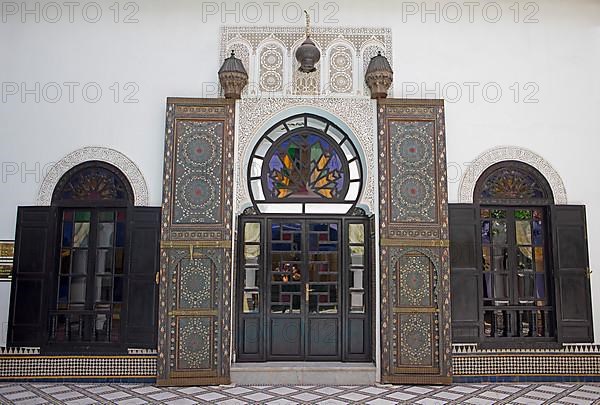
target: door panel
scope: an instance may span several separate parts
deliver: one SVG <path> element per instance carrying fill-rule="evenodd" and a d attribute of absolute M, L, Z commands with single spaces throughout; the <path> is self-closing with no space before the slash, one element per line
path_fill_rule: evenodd
<path fill-rule="evenodd" d="M 339 334 L 338 319 L 326 318 L 324 319 L 308 319 L 308 326 L 307 330 L 308 334 L 308 344 L 307 356 L 312 358 L 319 357 L 339 357 Z"/>
<path fill-rule="evenodd" d="M 240 251 L 237 275 L 238 285 L 238 361 L 367 361 L 371 359 L 370 334 L 370 267 L 366 242 L 367 222 L 360 218 L 303 218 L 251 217 L 240 217 Z M 257 227 L 256 232 L 248 232 L 248 227 Z M 251 306 L 248 302 L 250 291 L 253 295 Z M 263 226 L 263 233 L 257 230 Z"/>
<path fill-rule="evenodd" d="M 270 340 L 271 344 L 269 353 L 272 358 L 279 356 L 287 359 L 296 358 L 301 358 L 303 354 L 303 345 L 302 320 L 299 316 L 295 318 L 272 318 L 270 321 Z"/>

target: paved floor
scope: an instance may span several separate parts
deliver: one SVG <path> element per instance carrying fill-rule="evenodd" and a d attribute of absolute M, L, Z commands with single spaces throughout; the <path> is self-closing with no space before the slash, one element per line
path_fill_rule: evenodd
<path fill-rule="evenodd" d="M 333 405 L 353 403 L 385 405 L 402 403 L 407 404 L 473 404 L 477 405 L 498 404 L 600 404 L 600 384 L 555 383 L 551 384 L 457 384 L 445 387 L 433 386 L 240 386 L 158 388 L 150 385 L 138 384 L 55 384 L 4 383 L 0 385 L 0 404 L 67 404 L 72 405 L 95 404 L 253 404 L 329 404 Z"/>

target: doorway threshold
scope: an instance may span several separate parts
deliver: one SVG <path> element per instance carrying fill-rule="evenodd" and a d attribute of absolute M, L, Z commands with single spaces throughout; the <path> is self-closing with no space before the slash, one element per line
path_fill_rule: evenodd
<path fill-rule="evenodd" d="M 376 377 L 376 366 L 372 363 L 315 362 L 263 362 L 259 363 L 234 363 L 231 368 L 231 382 L 238 385 L 288 385 L 292 384 L 299 385 L 371 385 L 375 383 Z"/>

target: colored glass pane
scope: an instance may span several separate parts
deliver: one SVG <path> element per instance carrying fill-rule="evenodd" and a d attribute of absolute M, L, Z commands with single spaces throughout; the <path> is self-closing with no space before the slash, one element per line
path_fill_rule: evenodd
<path fill-rule="evenodd" d="M 325 137 L 311 133 L 293 135 L 282 142 L 272 150 L 267 158 L 268 168 L 266 179 L 268 191 L 272 198 L 281 199 L 291 198 L 314 199 L 336 199 L 343 198 L 342 194 L 347 182 L 339 153 Z"/>

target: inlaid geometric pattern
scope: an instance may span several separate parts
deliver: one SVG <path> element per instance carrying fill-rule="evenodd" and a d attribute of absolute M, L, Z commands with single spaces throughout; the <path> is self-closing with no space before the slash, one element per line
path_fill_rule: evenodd
<path fill-rule="evenodd" d="M 381 276 L 381 380 L 389 383 L 450 384 L 452 375 L 450 326 L 447 199 L 446 162 L 443 100 L 378 99 L 378 141 L 380 262 Z"/>
<path fill-rule="evenodd" d="M 177 152 L 175 168 L 175 198 L 173 210 L 173 223 L 216 223 L 220 221 L 221 203 L 221 183 L 213 180 L 221 178 L 222 162 L 223 123 L 202 121 L 182 120 L 177 123 Z"/>
<path fill-rule="evenodd" d="M 434 125 L 432 121 L 390 121 L 390 136 L 393 141 L 391 145 L 390 168 L 391 192 L 392 196 L 391 211 L 391 218 L 393 222 L 436 222 L 436 204 L 435 163 L 434 156 L 435 148 Z"/>
<path fill-rule="evenodd" d="M 398 288 L 399 302 L 400 306 L 430 306 L 432 303 L 431 297 L 432 285 L 432 274 L 433 266 L 431 260 L 425 255 L 412 253 L 402 256 L 399 260 L 399 284 Z"/>
<path fill-rule="evenodd" d="M 219 384 L 229 381 L 230 353 L 231 282 L 232 204 L 234 132 L 234 102 L 224 99 L 197 99 L 167 98 L 161 234 L 158 351 L 156 366 L 158 384 L 179 385 Z"/>
<path fill-rule="evenodd" d="M 254 386 L 218 386 L 177 388 L 179 387 L 157 387 L 140 384 L 0 384 L 0 404 L 66 404 L 71 405 L 94 404 L 276 404 L 325 404 L 329 405 L 346 404 L 390 405 L 397 404 L 468 404 L 479 405 L 502 404 L 561 404 L 591 405 L 600 402 L 600 384 L 595 383 L 581 384 L 550 383 L 530 384 L 458 384 L 450 386 L 394 386 L 386 385 L 364 386 L 278 386 L 274 385 Z"/>
<path fill-rule="evenodd" d="M 179 307 L 187 309 L 207 308 L 211 308 L 211 299 L 214 286 L 213 273 L 213 262 L 208 258 L 200 258 L 196 259 L 181 259 L 179 274 L 180 278 L 179 285 Z"/>

